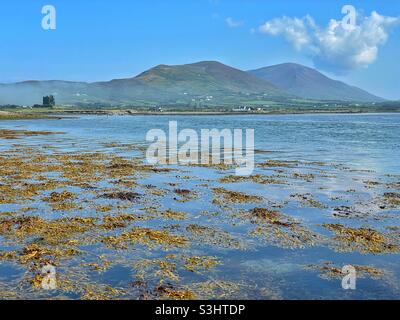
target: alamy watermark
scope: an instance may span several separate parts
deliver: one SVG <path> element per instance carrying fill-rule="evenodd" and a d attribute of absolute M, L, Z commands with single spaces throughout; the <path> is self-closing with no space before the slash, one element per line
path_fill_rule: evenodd
<path fill-rule="evenodd" d="M 346 275 L 342 278 L 342 288 L 345 290 L 355 290 L 356 288 L 356 281 L 357 275 L 355 267 L 351 265 L 345 265 L 342 269 L 342 273 Z"/>
<path fill-rule="evenodd" d="M 345 15 L 342 19 L 342 25 L 343 29 L 351 30 L 352 28 L 356 26 L 357 13 L 356 8 L 352 5 L 344 5 L 341 10 L 342 14 L 346 14 Z"/>
<path fill-rule="evenodd" d="M 235 166 L 235 171 L 236 175 L 251 175 L 254 169 L 254 129 L 245 129 L 245 136 L 243 137 L 243 129 L 201 129 L 199 133 L 195 130 L 186 128 L 179 131 L 177 121 L 169 121 L 168 133 L 161 129 L 152 129 L 147 132 L 146 141 L 152 142 L 148 148 L 146 154 L 147 162 L 151 164 L 184 164 L 217 165 L 222 164 Z"/>
<path fill-rule="evenodd" d="M 53 290 L 57 288 L 56 272 L 56 268 L 52 265 L 48 264 L 44 266 L 43 266 L 41 271 L 42 277 L 41 285 L 42 289 L 47 290 Z"/>
<path fill-rule="evenodd" d="M 56 8 L 52 5 L 46 5 L 42 7 L 41 13 L 44 15 L 41 22 L 41 25 L 44 30 L 55 30 L 56 28 Z"/>

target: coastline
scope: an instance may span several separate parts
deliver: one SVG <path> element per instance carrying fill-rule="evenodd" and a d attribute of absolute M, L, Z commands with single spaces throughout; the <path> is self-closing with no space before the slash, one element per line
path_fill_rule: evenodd
<path fill-rule="evenodd" d="M 282 111 L 260 112 L 241 112 L 205 111 L 167 111 L 159 112 L 143 111 L 121 110 L 104 110 L 97 109 L 93 110 L 55 110 L 31 112 L 7 111 L 0 111 L 0 120 L 24 120 L 47 119 L 58 119 L 76 115 L 88 115 L 111 116 L 189 116 L 242 116 L 257 116 L 264 115 L 268 116 L 275 115 L 304 115 L 333 114 L 395 114 L 400 113 L 400 110 L 318 110 L 312 111 L 308 110 L 304 111 Z"/>
<path fill-rule="evenodd" d="M 34 113 L 16 112 L 0 111 L 0 121 L 3 120 L 26 120 L 45 119 L 56 119 L 59 117 L 54 117 L 44 114 Z"/>

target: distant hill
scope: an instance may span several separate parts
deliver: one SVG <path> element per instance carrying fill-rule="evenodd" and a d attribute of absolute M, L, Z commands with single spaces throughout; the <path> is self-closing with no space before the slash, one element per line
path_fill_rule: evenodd
<path fill-rule="evenodd" d="M 43 96 L 51 94 L 55 96 L 56 104 L 73 105 L 89 104 L 102 105 L 152 106 L 161 104 L 200 107 L 206 106 L 241 105 L 251 104 L 260 105 L 267 105 L 274 103 L 287 105 L 295 98 L 353 101 L 380 101 L 384 100 L 362 90 L 328 78 L 317 71 L 303 66 L 292 64 L 284 64 L 246 72 L 231 67 L 215 61 L 205 61 L 196 63 L 181 65 L 159 65 L 131 78 L 91 83 L 53 80 L 49 81 L 27 81 L 9 84 L 0 84 L 0 105 L 10 104 L 25 105 L 41 104 Z"/>
<path fill-rule="evenodd" d="M 314 69 L 302 65 L 291 63 L 282 64 L 271 66 L 249 71 L 249 73 L 260 78 L 268 81 L 285 91 L 292 94 L 306 99 L 327 100 L 353 101 L 362 102 L 377 102 L 385 100 L 359 88 L 345 84 L 345 83 L 331 79 Z"/>
<path fill-rule="evenodd" d="M 28 104 L 41 103 L 41 96 L 51 94 L 55 95 L 57 103 L 70 104 L 81 102 L 91 103 L 98 102 L 117 104 L 141 103 L 145 104 L 170 103 L 188 103 L 194 100 L 206 100 L 210 103 L 226 102 L 237 103 L 247 99 L 249 95 L 262 95 L 271 98 L 289 97 L 290 96 L 267 81 L 258 78 L 244 71 L 239 70 L 214 61 L 205 61 L 191 64 L 171 66 L 165 65 L 159 65 L 132 78 L 110 80 L 112 81 L 91 83 L 56 81 L 29 81 L 12 84 L 6 84 L 0 85 L 0 104 L 10 103 L 17 104 Z"/>

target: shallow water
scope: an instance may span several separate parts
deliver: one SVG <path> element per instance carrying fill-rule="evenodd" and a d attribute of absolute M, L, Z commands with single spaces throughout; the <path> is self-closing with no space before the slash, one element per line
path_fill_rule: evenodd
<path fill-rule="evenodd" d="M 400 178 L 400 114 L 330 115 L 159 116 L 83 116 L 59 120 L 7 121 L 0 122 L 0 129 L 63 132 L 63 134 L 30 136 L 17 139 L 0 139 L 1 155 L 31 157 L 27 148 L 33 148 L 32 155 L 72 155 L 96 152 L 112 157 L 143 160 L 146 132 L 154 127 L 167 130 L 169 121 L 178 121 L 178 129 L 251 128 L 255 130 L 256 166 L 254 174 L 279 180 L 266 182 L 246 180 L 235 182 L 222 182 L 221 178 L 234 174 L 234 169 L 190 166 L 174 166 L 171 172 L 139 172 L 134 176 L 135 185 L 124 185 L 112 183 L 128 174 L 103 171 L 110 175 L 89 183 L 90 187 L 69 182 L 77 180 L 76 174 L 55 191 L 69 190 L 77 195 L 75 201 L 81 208 L 55 209 L 44 200 L 53 190 L 44 190 L 35 195 L 0 204 L 0 213 L 12 212 L 17 216 L 38 216 L 48 220 L 70 217 L 92 217 L 102 220 L 106 216 L 115 217 L 122 213 L 148 215 L 145 220 L 131 222 L 111 230 L 90 229 L 80 235 L 89 237 L 92 241 L 73 235 L 74 245 L 81 253 L 56 260 L 50 253 L 50 262 L 56 266 L 59 285 L 58 290 L 44 290 L 32 284 L 32 280 L 39 272 L 44 260 L 21 262 L 24 247 L 37 241 L 38 233 L 26 232 L 16 240 L 8 229 L 0 234 L 2 252 L 15 251 L 18 258 L 0 260 L 0 284 L 3 297 L 68 298 L 178 298 L 170 292 L 191 292 L 193 298 L 318 299 L 398 299 L 400 295 L 400 274 L 398 246 L 400 242 L 399 205 L 386 203 L 384 193 L 398 193 Z M 135 227 L 161 230 L 185 239 L 185 245 L 159 243 L 150 236 L 144 243 L 136 239 L 123 248 L 106 245 L 103 237 L 117 236 Z M 336 224 L 355 229 L 372 229 L 387 239 L 378 243 L 378 249 L 371 249 L 374 243 L 357 236 L 360 243 L 354 245 L 323 224 Z M 339 271 L 344 265 L 367 266 L 379 270 L 379 275 L 359 272 L 356 290 L 342 290 L 341 274 L 323 273 L 333 266 Z M 258 196 L 260 201 L 234 202 L 211 189 L 216 187 Z M 138 192 L 142 197 L 137 203 L 100 197 L 106 190 Z M 265 208 L 280 213 L 278 223 L 274 220 L 265 221 L 249 214 L 253 208 Z M 194 256 L 219 262 L 205 267 L 198 263 L 192 271 L 186 260 Z M 182 220 L 159 214 L 168 209 L 187 214 Z M 20 184 L 29 180 L 25 178 L 13 181 L 3 176 L 0 184 Z M 178 188 L 191 191 L 190 195 L 181 197 L 173 191 Z M 47 173 L 46 179 L 52 176 L 60 179 L 58 169 Z M 275 160 L 275 165 L 260 165 L 269 160 Z M 52 249 L 57 247 L 42 241 L 44 247 Z M 106 211 L 99 210 L 100 205 L 112 207 Z M 87 263 L 97 263 L 98 268 Z"/>

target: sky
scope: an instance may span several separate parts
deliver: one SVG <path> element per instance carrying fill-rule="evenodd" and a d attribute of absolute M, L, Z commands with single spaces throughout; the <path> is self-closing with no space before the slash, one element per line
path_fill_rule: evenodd
<path fill-rule="evenodd" d="M 90 1 L 72 0 L 3 0 L 0 4 L 0 38 L 2 47 L 0 51 L 0 82 L 13 82 L 36 79 L 41 80 L 101 81 L 134 76 L 158 64 L 181 64 L 207 60 L 216 60 L 243 70 L 248 70 L 285 62 L 293 62 L 316 68 L 328 76 L 362 88 L 373 93 L 389 99 L 400 99 L 400 62 L 400 1 L 388 0 L 341 1 L 337 0 L 167 0 L 94 0 Z M 56 30 L 46 30 L 42 28 L 42 8 L 46 5 L 52 5 L 56 10 Z M 343 26 L 342 20 L 349 12 L 342 13 L 343 5 L 352 5 L 357 11 L 355 24 Z"/>

